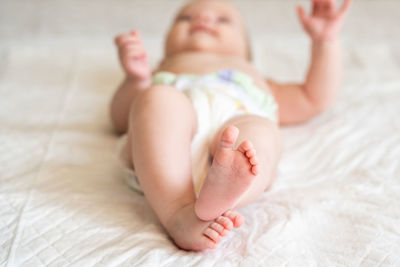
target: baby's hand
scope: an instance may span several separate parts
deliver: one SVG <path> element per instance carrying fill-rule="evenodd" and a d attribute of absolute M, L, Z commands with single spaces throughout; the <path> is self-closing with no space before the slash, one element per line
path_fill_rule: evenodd
<path fill-rule="evenodd" d="M 132 33 L 118 35 L 115 39 L 115 42 L 118 48 L 120 62 L 128 77 L 133 78 L 139 81 L 148 80 L 151 76 L 151 70 L 148 62 L 147 51 L 146 53 L 140 34 L 136 31 L 130 32 Z"/>
<path fill-rule="evenodd" d="M 297 7 L 298 16 L 306 32 L 309 34 L 313 41 L 322 42 L 327 41 L 331 41 L 336 40 L 339 34 L 342 25 L 344 20 L 344 16 L 347 12 L 350 6 L 351 0 L 344 0 L 343 6 L 338 10 L 336 11 L 335 0 L 312 0 L 312 12 L 308 17 L 305 13 L 304 9 L 300 6 Z"/>

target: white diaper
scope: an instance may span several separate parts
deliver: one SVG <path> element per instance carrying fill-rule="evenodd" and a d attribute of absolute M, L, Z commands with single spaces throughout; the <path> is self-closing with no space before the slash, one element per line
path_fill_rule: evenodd
<path fill-rule="evenodd" d="M 160 72 L 155 74 L 153 78 L 153 84 L 159 84 L 170 85 L 183 92 L 191 101 L 197 114 L 198 126 L 198 131 L 194 137 L 191 148 L 192 168 L 192 176 L 196 194 L 198 194 L 205 179 L 210 165 L 210 153 L 209 148 L 214 136 L 220 128 L 225 122 L 233 117 L 244 114 L 255 114 L 269 119 L 275 122 L 277 121 L 277 111 L 278 107 L 273 97 L 255 86 L 251 77 L 243 73 L 231 70 L 225 70 L 205 75 L 200 75 L 182 74 L 178 75 L 168 72 Z M 125 179 L 129 186 L 138 192 L 142 193 L 139 182 L 126 157 L 126 143 L 127 139 L 125 134 L 118 143 L 118 156 L 124 170 Z"/>

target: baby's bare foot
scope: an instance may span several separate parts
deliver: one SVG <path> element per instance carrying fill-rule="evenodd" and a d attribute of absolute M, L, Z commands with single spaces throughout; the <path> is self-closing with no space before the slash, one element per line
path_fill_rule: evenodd
<path fill-rule="evenodd" d="M 194 212 L 193 203 L 178 210 L 168 221 L 166 225 L 167 230 L 178 247 L 187 250 L 196 250 L 215 249 L 224 236 L 226 236 L 233 227 L 237 228 L 241 226 L 244 220 L 243 216 L 233 211 L 229 211 L 212 221 L 201 221 Z"/>
<path fill-rule="evenodd" d="M 226 211 L 232 209 L 240 197 L 249 187 L 254 178 L 258 174 L 259 168 L 254 148 L 251 142 L 245 141 L 240 144 L 237 150 L 234 149 L 234 145 L 237 139 L 239 132 L 237 128 L 232 126 L 225 129 L 223 133 L 217 150 L 215 154 L 213 162 L 195 205 L 195 212 L 199 218 L 206 221 L 215 219 Z"/>

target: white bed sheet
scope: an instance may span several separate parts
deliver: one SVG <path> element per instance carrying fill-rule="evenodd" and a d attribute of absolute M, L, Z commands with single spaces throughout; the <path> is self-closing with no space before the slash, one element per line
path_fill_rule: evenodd
<path fill-rule="evenodd" d="M 231 233 L 216 250 L 195 253 L 178 250 L 171 242 L 143 197 L 130 190 L 123 182 L 123 174 L 115 160 L 115 147 L 118 137 L 113 134 L 108 115 L 108 104 L 116 84 L 121 78 L 113 46 L 81 47 L 55 46 L 49 43 L 8 45 L 1 47 L 0 57 L 4 59 L 0 69 L 0 266 L 273 266 L 400 266 L 400 60 L 398 50 L 393 49 L 395 44 L 376 41 L 360 43 L 349 37 L 344 41 L 345 79 L 340 96 L 332 109 L 306 124 L 282 129 L 285 143 L 277 181 L 272 190 L 262 195 L 256 202 L 241 210 L 247 219 L 245 225 Z M 300 78 L 306 65 L 307 54 L 299 51 L 306 51 L 308 43 L 304 37 L 283 37 L 274 41 L 259 36 L 255 39 L 256 65 L 264 73 L 283 80 Z M 148 35 L 147 43 L 155 41 Z M 160 52 L 155 48 L 150 48 L 156 54 Z"/>

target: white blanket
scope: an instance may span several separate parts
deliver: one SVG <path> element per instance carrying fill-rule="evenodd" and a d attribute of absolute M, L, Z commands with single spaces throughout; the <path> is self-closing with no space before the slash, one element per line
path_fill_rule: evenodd
<path fill-rule="evenodd" d="M 0 55 L 3 60 L 0 66 L 0 266 L 215 266 L 400 266 L 400 59 L 393 54 L 392 43 L 375 42 L 359 43 L 351 38 L 344 39 L 345 77 L 341 93 L 335 105 L 326 113 L 305 124 L 281 129 L 285 140 L 284 151 L 275 186 L 252 204 L 240 211 L 246 216 L 245 226 L 231 232 L 216 250 L 195 253 L 178 250 L 171 242 L 144 198 L 127 187 L 123 180 L 123 173 L 115 160 L 115 146 L 118 138 L 113 132 L 108 116 L 108 102 L 121 77 L 113 46 L 83 47 L 54 46 L 48 43 L 32 44 L 20 44 L 0 47 Z M 288 37 L 273 41 L 259 37 L 254 40 L 257 67 L 265 74 L 283 81 L 301 78 L 306 65 L 308 43 L 305 38 Z"/>

